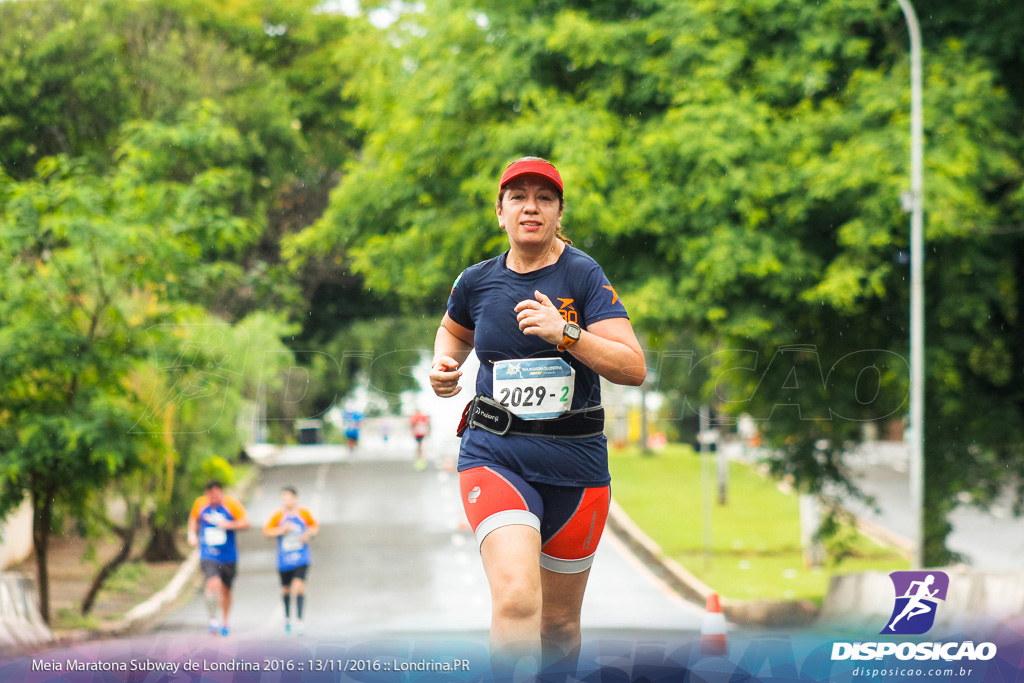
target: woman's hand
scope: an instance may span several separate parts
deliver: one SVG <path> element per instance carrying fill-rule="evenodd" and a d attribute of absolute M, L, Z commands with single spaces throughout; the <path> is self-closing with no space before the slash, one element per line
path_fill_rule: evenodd
<path fill-rule="evenodd" d="M 556 346 L 563 341 L 563 333 L 566 323 L 557 309 L 545 294 L 535 290 L 536 301 L 528 299 L 518 303 L 515 308 L 520 329 L 524 334 L 538 336 L 542 339 Z"/>
<path fill-rule="evenodd" d="M 448 356 L 439 356 L 432 364 L 429 377 L 432 389 L 439 397 L 453 397 L 463 389 L 458 383 L 462 373 L 459 369 L 460 365 L 456 360 Z"/>

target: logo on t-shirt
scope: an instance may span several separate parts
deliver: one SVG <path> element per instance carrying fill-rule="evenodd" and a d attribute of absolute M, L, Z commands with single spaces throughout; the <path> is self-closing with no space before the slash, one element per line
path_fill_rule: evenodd
<path fill-rule="evenodd" d="M 578 315 L 572 304 L 575 302 L 573 298 L 559 298 L 558 299 L 562 304 L 558 310 L 563 319 L 568 323 L 578 323 Z"/>

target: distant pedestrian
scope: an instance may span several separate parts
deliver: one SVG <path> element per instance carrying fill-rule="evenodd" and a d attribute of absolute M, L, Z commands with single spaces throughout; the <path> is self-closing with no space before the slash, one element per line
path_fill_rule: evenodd
<path fill-rule="evenodd" d="M 421 470 L 426 469 L 426 463 L 424 457 L 424 448 L 423 443 L 425 438 L 429 435 L 430 429 L 430 417 L 418 410 L 410 417 L 410 424 L 412 433 L 416 441 L 417 448 L 415 465 L 416 469 Z"/>
<path fill-rule="evenodd" d="M 277 537 L 277 566 L 281 583 L 285 617 L 285 632 L 290 633 L 292 629 L 291 614 L 291 596 L 294 591 L 296 602 L 296 614 L 295 631 L 299 634 L 305 633 L 304 620 L 304 608 L 305 584 L 311 559 L 309 540 L 319 532 L 319 524 L 306 507 L 298 505 L 297 492 L 293 486 L 286 486 L 281 492 L 282 506 L 273 512 L 263 528 L 264 534 L 269 537 Z"/>
<path fill-rule="evenodd" d="M 228 616 L 231 604 L 233 582 L 237 572 L 238 552 L 235 532 L 249 528 L 250 524 L 246 510 L 239 501 L 232 497 L 224 494 L 222 482 L 212 478 L 206 485 L 204 495 L 197 498 L 192 507 L 188 522 L 188 542 L 191 547 L 200 547 L 200 564 L 205 578 L 204 593 L 209 620 L 209 632 L 225 636 L 229 635 Z M 218 620 L 217 613 L 219 605 L 222 617 Z"/>
<path fill-rule="evenodd" d="M 358 446 L 363 415 L 357 412 L 350 412 L 345 414 L 345 436 L 350 454 L 355 454 Z"/>

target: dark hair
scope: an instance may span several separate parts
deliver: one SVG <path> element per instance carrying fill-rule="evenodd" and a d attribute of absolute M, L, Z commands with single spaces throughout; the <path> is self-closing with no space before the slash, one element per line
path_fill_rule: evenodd
<path fill-rule="evenodd" d="M 496 202 L 496 209 L 500 209 L 503 197 L 508 188 L 507 182 L 499 190 Z M 524 156 L 513 162 L 510 166 L 521 161 L 541 161 L 550 164 L 548 160 L 535 156 Z M 559 211 L 564 210 L 565 203 L 563 193 L 553 182 L 552 184 L 559 198 Z M 555 236 L 566 244 L 571 245 L 572 241 L 565 235 L 560 227 L 557 227 Z"/>
<path fill-rule="evenodd" d="M 293 496 L 297 496 L 297 491 L 295 487 L 290 485 L 282 487 L 281 492 L 288 492 L 292 494 Z"/>
<path fill-rule="evenodd" d="M 218 488 L 223 489 L 223 485 L 221 481 L 215 478 L 207 481 L 206 485 L 204 490 L 208 491 L 214 488 Z"/>

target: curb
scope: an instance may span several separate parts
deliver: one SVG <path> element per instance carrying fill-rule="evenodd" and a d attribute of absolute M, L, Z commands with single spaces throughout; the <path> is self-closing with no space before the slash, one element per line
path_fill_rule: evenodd
<path fill-rule="evenodd" d="M 124 636 L 143 632 L 156 623 L 163 609 L 177 601 L 186 587 L 195 585 L 195 571 L 199 565 L 198 551 L 193 550 L 180 566 L 175 574 L 165 587 L 128 611 L 122 620 L 105 623 L 94 629 L 78 629 L 54 632 L 54 638 L 46 645 L 62 647 L 104 638 Z"/>
<path fill-rule="evenodd" d="M 911 540 L 872 521 L 867 520 L 852 513 L 849 513 L 854 520 L 854 525 L 857 531 L 874 542 L 886 548 L 890 548 L 909 561 L 912 557 L 914 545 Z"/>
<path fill-rule="evenodd" d="M 667 555 L 628 515 L 613 498 L 609 508 L 608 526 L 619 539 L 660 578 L 685 599 L 703 608 L 709 595 L 714 594 L 714 590 Z M 758 600 L 735 600 L 722 597 L 721 602 L 722 610 L 729 622 L 749 626 L 790 627 L 808 625 L 818 616 L 820 608 L 810 601 Z"/>
<path fill-rule="evenodd" d="M 25 577 L 21 573 L 0 571 L 0 657 L 5 657 L 26 648 L 32 648 L 52 641 L 53 635 L 39 613 L 37 591 L 34 578 Z"/>
<path fill-rule="evenodd" d="M 125 614 L 125 622 L 129 630 L 140 622 L 151 618 L 167 605 L 175 601 L 188 583 L 199 566 L 199 549 L 193 549 L 166 586 L 146 600 L 134 607 Z"/>

